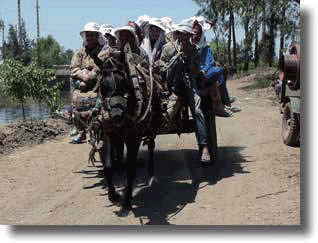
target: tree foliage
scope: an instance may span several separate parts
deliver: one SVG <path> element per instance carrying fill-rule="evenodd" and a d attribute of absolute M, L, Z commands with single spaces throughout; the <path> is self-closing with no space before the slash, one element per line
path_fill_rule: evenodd
<path fill-rule="evenodd" d="M 69 49 L 65 51 L 61 45 L 50 35 L 46 37 L 41 37 L 37 42 L 28 38 L 27 32 L 25 27 L 25 23 L 26 22 L 22 21 L 20 32 L 20 38 L 16 27 L 10 24 L 8 28 L 8 37 L 6 42 L 4 46 L 6 52 L 6 56 L 22 61 L 26 65 L 32 62 L 36 62 L 40 65 L 46 68 L 52 68 L 53 65 L 59 65 L 70 64 L 73 55 L 73 51 Z M 1 25 L 0 28 L 1 31 Z"/>
<path fill-rule="evenodd" d="M 39 62 L 42 66 L 48 68 L 52 68 L 54 64 L 55 65 L 59 65 L 70 64 L 71 59 L 74 51 L 70 50 L 64 51 L 64 50 L 60 45 L 53 37 L 54 36 L 49 35 L 48 37 L 43 37 L 39 39 L 35 47 L 32 52 L 32 60 L 35 61 Z"/>
<path fill-rule="evenodd" d="M 227 56 L 227 44 L 225 40 L 223 39 L 221 40 L 212 40 L 210 43 L 210 47 L 212 51 L 213 49 L 213 54 L 217 60 L 223 62 L 223 63 L 228 59 Z"/>
<path fill-rule="evenodd" d="M 51 68 L 56 65 L 70 64 L 73 55 L 73 51 L 69 49 L 65 51 L 61 45 L 51 36 L 41 38 L 37 41 L 29 39 L 26 30 L 24 21 L 22 21 L 19 34 L 15 25 L 10 24 L 8 27 L 8 35 L 7 40 L 4 45 L 6 56 L 0 68 L 0 93 L 8 96 L 18 101 L 22 107 L 23 113 L 23 118 L 25 119 L 24 107 L 27 98 L 32 98 L 35 102 L 45 104 L 52 112 L 61 107 L 62 103 L 62 88 L 64 84 L 56 82 L 55 72 Z M 0 32 L 4 30 L 4 23 L 0 18 Z"/>
<path fill-rule="evenodd" d="M 4 26 L 4 22 L 1 18 L 0 20 L 0 30 L 2 31 Z"/>
<path fill-rule="evenodd" d="M 6 56 L 13 58 L 17 60 L 21 60 L 26 65 L 30 63 L 31 59 L 30 55 L 32 47 L 32 41 L 28 38 L 25 26 L 25 22 L 22 20 L 21 28 L 20 33 L 20 39 L 21 41 L 19 42 L 18 32 L 16 28 L 12 25 L 11 24 L 9 25 L 8 36 L 8 40 L 6 44 L 5 45 L 6 52 Z"/>
<path fill-rule="evenodd" d="M 37 102 L 46 105 L 52 112 L 58 108 L 62 105 L 61 94 L 61 84 L 53 84 L 56 78 L 54 72 L 54 71 L 45 69 L 38 67 L 36 63 L 33 63 L 27 66 L 26 66 L 20 61 L 16 60 L 13 58 L 6 58 L 3 64 L 0 68 L 0 76 L 2 79 L 1 89 L 1 93 L 8 95 L 13 98 L 17 100 L 21 104 L 23 111 L 23 118 L 25 119 L 24 109 L 24 105 L 27 98 L 31 98 Z"/>
<path fill-rule="evenodd" d="M 213 28 L 215 34 L 216 46 L 218 48 L 218 41 L 222 40 L 222 36 L 226 38 L 228 45 L 227 52 L 228 64 L 235 66 L 236 56 L 240 53 L 236 53 L 235 29 L 239 27 L 244 31 L 243 50 L 245 56 L 249 56 L 253 46 L 254 61 L 256 66 L 259 61 L 259 56 L 263 52 L 267 62 L 271 65 L 275 51 L 275 38 L 280 36 L 280 51 L 285 47 L 284 41 L 288 39 L 291 40 L 295 37 L 295 26 L 299 26 L 300 12 L 300 0 L 193 0 L 200 8 L 197 14 L 205 16 L 207 19 L 216 23 Z M 245 69 L 248 70 L 248 63 L 246 63 Z M 269 49 L 262 51 L 262 47 Z M 260 41 L 258 36 L 262 36 Z M 263 28 L 259 27 L 263 24 Z M 264 31 L 262 35 L 259 34 Z"/>

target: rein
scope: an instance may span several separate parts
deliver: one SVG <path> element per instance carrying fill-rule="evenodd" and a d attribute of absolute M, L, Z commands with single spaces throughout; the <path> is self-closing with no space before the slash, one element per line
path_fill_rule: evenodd
<path fill-rule="evenodd" d="M 152 99 L 153 95 L 153 79 L 152 70 L 152 66 L 151 64 L 149 68 L 150 74 L 150 95 L 146 110 L 144 114 L 137 122 L 137 124 L 141 123 L 146 117 L 148 114 L 151 108 Z"/>
<path fill-rule="evenodd" d="M 136 97 L 140 96 L 140 89 L 137 78 L 135 77 L 137 76 L 135 68 L 130 64 L 129 60 L 133 58 L 132 55 L 131 49 L 129 43 L 127 43 L 124 48 L 126 59 L 126 61 L 128 65 L 130 73 L 131 78 L 132 76 L 133 85 L 138 87 L 135 87 Z M 153 80 L 152 69 L 152 65 L 149 66 L 150 76 L 150 96 L 148 102 L 147 107 L 143 115 L 140 119 L 136 121 L 136 124 L 139 124 L 144 121 L 147 116 L 148 115 L 151 108 L 152 99 L 153 93 Z M 138 109 L 140 108 L 141 109 L 141 104 L 139 104 L 140 106 Z M 141 112 L 141 111 L 142 110 L 138 111 Z M 137 93 L 136 91 L 137 89 Z"/>
<path fill-rule="evenodd" d="M 137 101 L 137 106 L 135 110 L 136 117 L 140 116 L 141 111 L 142 107 L 142 101 L 143 97 L 141 93 L 141 90 L 137 76 L 138 74 L 136 68 L 132 65 L 130 60 L 133 60 L 132 52 L 129 43 L 127 43 L 124 48 L 124 51 L 126 59 L 126 63 L 128 66 L 129 72 L 129 76 L 131 77 L 134 90 Z M 152 65 L 149 66 L 150 76 L 150 94 L 145 112 L 144 113 L 136 122 L 134 123 L 139 124 L 145 120 L 149 113 L 151 109 L 152 100 L 153 96 L 153 82 Z M 94 61 L 101 70 L 103 70 L 103 68 L 104 64 L 100 58 L 94 55 L 93 57 Z M 97 82 L 98 93 L 100 97 L 103 97 L 101 93 L 101 86 L 100 79 L 98 79 Z M 115 63 L 109 58 L 108 60 L 114 68 L 115 67 L 116 67 Z M 111 73 L 112 77 L 114 75 L 112 71 Z M 110 100 L 109 96 L 106 100 Z"/>

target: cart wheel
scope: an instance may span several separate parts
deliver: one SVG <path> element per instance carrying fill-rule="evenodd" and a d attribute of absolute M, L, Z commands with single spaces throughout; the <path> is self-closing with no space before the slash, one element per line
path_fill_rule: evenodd
<path fill-rule="evenodd" d="M 299 146 L 300 140 L 299 142 L 300 130 L 299 120 L 296 114 L 292 112 L 292 109 L 290 103 L 286 103 L 285 107 L 283 108 L 282 121 L 282 136 L 284 144 L 288 145 L 289 146 Z"/>

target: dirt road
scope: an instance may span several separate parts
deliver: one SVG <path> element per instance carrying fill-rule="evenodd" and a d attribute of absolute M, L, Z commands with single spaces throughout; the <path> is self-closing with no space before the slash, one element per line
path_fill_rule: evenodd
<path fill-rule="evenodd" d="M 300 148 L 289 147 L 283 144 L 281 138 L 281 120 L 279 112 L 279 106 L 272 90 L 267 89 L 248 91 L 241 88 L 251 84 L 252 76 L 246 78 L 227 81 L 230 94 L 239 98 L 236 103 L 242 110 L 230 118 L 216 118 L 220 162 L 212 167 L 203 167 L 203 180 L 193 203 L 190 199 L 191 191 L 189 170 L 198 158 L 196 142 L 194 134 L 160 136 L 156 139 L 155 172 L 159 179 L 159 184 L 152 188 L 141 187 L 147 174 L 142 161 L 147 159 L 146 147 L 142 147 L 139 157 L 137 179 L 137 187 L 134 200 L 134 212 L 124 219 L 115 214 L 120 209 L 108 202 L 100 163 L 96 163 L 97 167 L 89 166 L 87 161 L 90 144 L 69 145 L 70 137 L 66 136 L 40 145 L 19 149 L 13 153 L 0 157 L 0 224 L 45 225 L 139 225 L 147 223 L 185 225 L 300 225 Z M 117 180 L 120 185 L 124 175 L 119 174 Z"/>

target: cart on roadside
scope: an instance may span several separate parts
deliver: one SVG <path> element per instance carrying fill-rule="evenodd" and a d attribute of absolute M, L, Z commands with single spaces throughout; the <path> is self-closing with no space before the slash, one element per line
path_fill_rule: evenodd
<path fill-rule="evenodd" d="M 283 141 L 286 145 L 293 146 L 300 146 L 300 124 L 301 102 L 300 75 L 300 44 L 292 45 L 287 54 L 281 55 L 279 61 L 279 67 L 281 86 L 281 93 L 280 97 L 282 120 L 282 137 Z"/>

